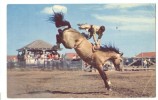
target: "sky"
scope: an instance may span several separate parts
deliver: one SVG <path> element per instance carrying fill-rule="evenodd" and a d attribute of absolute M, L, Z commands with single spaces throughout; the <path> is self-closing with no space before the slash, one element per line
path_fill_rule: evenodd
<path fill-rule="evenodd" d="M 104 25 L 106 29 L 103 36 L 101 40 L 101 45 L 107 44 L 111 44 L 118 48 L 122 52 L 123 52 L 125 57 L 133 57 L 138 54 L 142 52 L 156 52 L 156 21 L 155 17 L 156 15 L 155 4 L 150 3 L 134 4 L 129 3 L 127 4 L 113 4 L 107 3 L 109 4 L 8 4 L 7 7 L 7 55 L 18 55 L 16 50 L 36 40 L 43 40 L 54 45 L 56 44 L 56 38 L 57 30 L 55 26 L 52 22 L 48 21 L 49 17 L 53 14 L 52 8 L 56 12 L 62 11 L 65 15 L 65 19 L 69 21 L 72 27 L 80 32 L 83 32 L 83 30 L 79 30 L 77 26 L 78 23 L 86 23 L 94 25 Z M 63 50 L 59 52 L 63 54 L 65 53 L 76 52 L 72 49 L 67 49 L 62 46 Z M 90 41 L 93 42 L 92 38 Z"/>

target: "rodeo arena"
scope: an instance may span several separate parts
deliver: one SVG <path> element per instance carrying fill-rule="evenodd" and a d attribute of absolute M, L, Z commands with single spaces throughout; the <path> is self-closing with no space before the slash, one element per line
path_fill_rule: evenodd
<path fill-rule="evenodd" d="M 70 22 L 64 19 L 64 14 L 61 12 L 55 12 L 53 9 L 53 14 L 49 19 L 54 25 L 58 30 L 56 37 L 55 45 L 42 40 L 36 40 L 21 47 L 22 48 L 17 48 L 17 55 L 7 55 L 7 94 L 8 98 L 139 98 L 137 97 L 146 98 L 156 98 L 156 52 L 141 52 L 133 57 L 124 57 L 123 53 L 119 49 L 114 46 L 109 45 L 105 45 L 101 46 L 101 38 L 105 29 L 104 25 L 100 26 L 86 24 L 77 24 L 80 31 L 72 28 Z M 74 49 L 75 53 L 71 52 L 63 54 L 59 54 L 61 49 Z M 79 32 L 82 30 L 88 30 L 89 34 L 85 34 L 84 32 Z M 91 43 L 89 40 L 92 36 L 95 43 Z M 96 42 L 95 35 L 99 35 Z M 64 48 L 60 48 L 60 45 L 64 46 Z"/>
<path fill-rule="evenodd" d="M 55 46 L 42 40 L 36 40 L 26 45 L 17 49 L 17 55 L 7 55 L 8 79 L 8 94 L 7 94 L 9 98 L 27 98 L 34 97 L 32 98 L 40 97 L 44 97 L 48 98 L 52 97 L 59 98 L 71 97 L 80 98 L 88 97 L 93 98 L 100 97 L 98 98 L 125 97 L 156 97 L 156 76 L 155 78 L 156 72 L 156 52 L 141 52 L 135 56 L 130 58 L 124 56 L 121 65 L 121 71 L 115 71 L 115 67 L 111 61 L 107 61 L 103 69 L 109 75 L 111 82 L 112 86 L 112 90 L 109 94 L 109 91 L 105 90 L 104 86 L 99 75 L 98 71 L 93 67 L 84 62 L 77 54 L 72 52 L 63 54 L 59 54 Z"/>

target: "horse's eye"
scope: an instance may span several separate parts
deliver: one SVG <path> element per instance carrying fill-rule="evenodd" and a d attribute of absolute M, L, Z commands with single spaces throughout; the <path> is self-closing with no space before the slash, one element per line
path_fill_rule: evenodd
<path fill-rule="evenodd" d="M 120 59 L 120 63 L 121 62 L 124 60 Z"/>

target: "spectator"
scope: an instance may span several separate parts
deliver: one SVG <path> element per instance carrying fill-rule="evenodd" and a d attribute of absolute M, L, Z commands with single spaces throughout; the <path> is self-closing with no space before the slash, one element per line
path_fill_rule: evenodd
<path fill-rule="evenodd" d="M 143 62 L 144 66 L 144 68 L 147 68 L 147 62 L 146 58 Z"/>
<path fill-rule="evenodd" d="M 125 64 L 126 62 L 126 67 L 129 63 L 129 60 L 127 58 Z"/>

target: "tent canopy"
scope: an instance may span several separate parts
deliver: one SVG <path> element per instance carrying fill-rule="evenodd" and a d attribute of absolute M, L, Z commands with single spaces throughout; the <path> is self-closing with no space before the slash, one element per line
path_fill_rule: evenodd
<path fill-rule="evenodd" d="M 52 50 L 50 51 L 56 50 L 53 45 L 50 44 L 42 40 L 38 40 L 34 41 L 23 47 L 17 50 L 18 51 L 28 50 L 32 51 L 41 50 Z"/>

